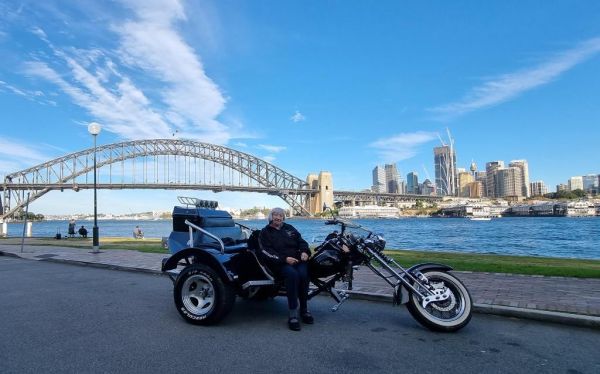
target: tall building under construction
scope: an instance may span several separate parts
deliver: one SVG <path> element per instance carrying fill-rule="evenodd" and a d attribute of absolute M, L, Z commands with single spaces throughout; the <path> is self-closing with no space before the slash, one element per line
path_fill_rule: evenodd
<path fill-rule="evenodd" d="M 451 141 L 451 145 L 445 145 L 438 147 L 434 147 L 434 158 L 435 176 L 436 194 L 440 196 L 455 196 L 457 191 L 456 155 Z"/>

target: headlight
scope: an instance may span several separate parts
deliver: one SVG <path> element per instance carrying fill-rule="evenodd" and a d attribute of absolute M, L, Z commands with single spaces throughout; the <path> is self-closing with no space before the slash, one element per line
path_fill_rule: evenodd
<path fill-rule="evenodd" d="M 379 234 L 375 236 L 374 241 L 376 246 L 379 251 L 383 251 L 385 248 L 386 242 L 385 238 L 381 235 L 379 235 Z"/>

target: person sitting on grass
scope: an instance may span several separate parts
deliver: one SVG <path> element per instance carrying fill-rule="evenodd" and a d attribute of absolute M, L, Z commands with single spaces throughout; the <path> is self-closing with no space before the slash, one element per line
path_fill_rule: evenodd
<path fill-rule="evenodd" d="M 87 234 L 88 232 L 86 228 L 83 225 L 79 228 L 78 233 L 79 233 L 81 237 L 86 238 L 87 238 Z"/>

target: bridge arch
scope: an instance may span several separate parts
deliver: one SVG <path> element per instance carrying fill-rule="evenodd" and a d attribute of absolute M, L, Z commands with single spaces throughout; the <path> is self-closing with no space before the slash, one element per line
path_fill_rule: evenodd
<path fill-rule="evenodd" d="M 98 184 L 99 188 L 141 188 L 188 189 L 193 187 L 218 191 L 249 191 L 266 193 L 279 196 L 299 215 L 310 215 L 306 208 L 307 201 L 315 192 L 301 179 L 268 162 L 249 154 L 226 147 L 192 140 L 176 139 L 153 139 L 129 141 L 99 146 L 96 149 L 97 169 L 105 168 L 117 163 L 124 164 L 125 160 L 155 156 L 180 156 L 208 161 L 220 165 L 245 176 L 257 184 L 252 187 L 243 187 L 223 184 L 217 185 L 192 185 L 169 183 L 152 183 L 120 185 L 116 184 Z M 0 212 L 0 220 L 8 217 L 24 207 L 28 196 L 30 203 L 52 190 L 91 188 L 92 184 L 79 181 L 79 177 L 89 174 L 93 175 L 93 167 L 94 147 L 66 155 L 32 167 L 7 175 L 2 186 L 3 192 L 2 208 Z"/>

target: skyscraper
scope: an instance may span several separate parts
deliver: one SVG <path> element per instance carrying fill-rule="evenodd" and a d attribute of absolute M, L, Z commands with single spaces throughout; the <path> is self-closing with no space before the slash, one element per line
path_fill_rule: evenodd
<path fill-rule="evenodd" d="M 581 176 L 574 176 L 576 177 L 571 177 L 568 181 L 568 187 L 569 191 L 573 191 L 578 189 L 583 190 L 583 177 Z"/>
<path fill-rule="evenodd" d="M 396 164 L 387 164 L 384 166 L 385 170 L 385 179 L 387 187 L 387 193 L 403 193 L 400 189 L 401 185 L 400 183 L 400 179 Z"/>
<path fill-rule="evenodd" d="M 587 174 L 589 175 L 582 176 L 583 190 L 587 193 L 597 194 L 598 193 L 599 185 L 599 175 L 593 174 Z"/>
<path fill-rule="evenodd" d="M 522 191 L 522 173 L 520 167 L 511 167 L 498 169 L 495 172 L 497 176 L 496 180 L 497 186 L 497 197 L 510 198 L 517 200 L 521 197 L 523 197 Z"/>
<path fill-rule="evenodd" d="M 498 190 L 498 180 L 497 171 L 504 168 L 504 161 L 493 161 L 486 163 L 486 197 L 493 198 L 501 196 Z"/>
<path fill-rule="evenodd" d="M 474 174 L 475 177 L 475 181 L 480 183 L 479 184 L 478 197 L 486 197 L 487 189 L 486 191 L 487 181 L 487 176 L 486 171 L 476 171 Z"/>
<path fill-rule="evenodd" d="M 530 190 L 529 177 L 528 164 L 526 160 L 514 160 L 509 163 L 509 167 L 517 167 L 521 169 L 522 185 L 521 183 L 522 193 L 522 197 L 530 197 L 531 195 Z"/>
<path fill-rule="evenodd" d="M 466 171 L 462 171 L 458 173 L 458 177 L 457 192 L 459 197 L 470 197 L 470 189 L 469 185 L 473 182 L 474 182 L 474 178 L 472 174 Z"/>
<path fill-rule="evenodd" d="M 374 192 L 380 193 L 384 193 L 387 191 L 386 178 L 386 173 L 384 168 L 378 165 L 374 168 L 372 172 L 372 176 L 373 184 L 371 190 Z"/>
<path fill-rule="evenodd" d="M 530 182 L 530 192 L 531 196 L 542 196 L 548 193 L 547 187 L 546 187 L 544 182 L 542 181 L 533 181 L 535 182 Z"/>
<path fill-rule="evenodd" d="M 408 173 L 406 178 L 407 188 L 407 193 L 410 194 L 418 194 L 420 193 L 419 189 L 418 174 L 415 172 L 411 172 L 409 173 Z"/>
<path fill-rule="evenodd" d="M 456 193 L 457 178 L 456 169 L 456 156 L 452 146 L 445 145 L 440 147 L 434 147 L 435 182 L 437 195 L 448 196 L 454 196 Z"/>
<path fill-rule="evenodd" d="M 424 195 L 429 195 L 427 196 L 435 195 L 435 187 L 431 182 L 429 179 L 425 179 L 421 186 L 421 193 Z"/>

